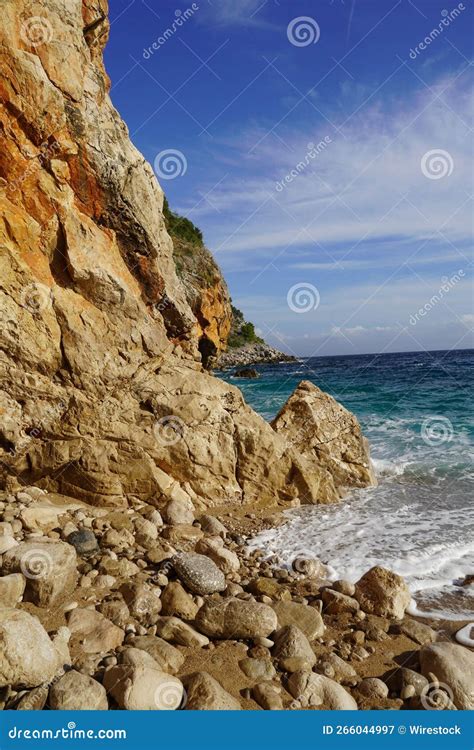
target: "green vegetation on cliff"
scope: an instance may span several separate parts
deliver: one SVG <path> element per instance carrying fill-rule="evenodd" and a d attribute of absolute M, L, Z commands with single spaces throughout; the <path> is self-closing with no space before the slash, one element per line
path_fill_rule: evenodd
<path fill-rule="evenodd" d="M 199 317 L 199 305 L 200 289 L 210 287 L 217 283 L 221 276 L 220 271 L 212 255 L 205 246 L 202 231 L 189 219 L 171 210 L 167 198 L 164 197 L 163 213 L 167 230 L 173 240 L 175 262 L 177 273 L 184 284 L 186 289 L 188 300 L 195 314 Z M 249 344 L 264 343 L 263 339 L 256 334 L 254 324 L 245 320 L 244 313 L 231 304 L 232 320 L 231 328 L 227 341 L 227 348 L 232 349 L 239 348 Z"/>
<path fill-rule="evenodd" d="M 254 324 L 245 320 L 243 313 L 232 304 L 232 325 L 228 340 L 228 348 L 237 348 L 254 343 L 264 343 L 263 339 L 256 334 Z"/>

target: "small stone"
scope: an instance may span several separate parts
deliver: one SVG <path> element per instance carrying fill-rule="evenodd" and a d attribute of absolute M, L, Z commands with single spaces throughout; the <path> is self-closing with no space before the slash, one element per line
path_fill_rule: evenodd
<path fill-rule="evenodd" d="M 156 525 L 149 520 L 140 517 L 134 521 L 135 535 L 136 544 L 147 546 L 150 542 L 154 542 L 158 537 L 158 530 Z"/>
<path fill-rule="evenodd" d="M 161 595 L 162 611 L 162 615 L 175 616 L 187 620 L 194 620 L 199 607 L 179 582 L 173 581 L 168 584 Z"/>
<path fill-rule="evenodd" d="M 87 557 L 87 556 L 95 554 L 99 548 L 95 534 L 90 529 L 80 529 L 69 534 L 67 538 L 67 542 L 74 547 L 79 555 Z"/>
<path fill-rule="evenodd" d="M 254 700 L 265 710 L 283 710 L 283 702 L 279 691 L 277 687 L 267 682 L 263 682 L 253 687 L 251 694 Z"/>
<path fill-rule="evenodd" d="M 333 678 L 342 684 L 352 686 L 356 684 L 358 680 L 357 674 L 354 668 L 335 653 L 328 653 L 318 659 L 317 671 L 328 677 Z"/>
<path fill-rule="evenodd" d="M 98 609 L 103 616 L 107 618 L 117 626 L 122 629 L 125 628 L 130 619 L 130 611 L 121 594 L 116 593 L 112 598 L 104 599 L 99 605 Z"/>
<path fill-rule="evenodd" d="M 225 526 L 215 517 L 210 515 L 204 515 L 199 518 L 201 528 L 204 532 L 213 536 L 220 536 L 225 538 L 227 534 L 227 530 Z"/>
<path fill-rule="evenodd" d="M 394 626 L 394 631 L 402 633 L 415 642 L 421 645 L 433 643 L 437 640 L 437 632 L 427 625 L 421 622 L 406 618 L 401 623 Z"/>
<path fill-rule="evenodd" d="M 189 496 L 184 493 L 179 498 L 173 499 L 166 505 L 164 512 L 164 517 L 167 523 L 171 525 L 176 525 L 183 524 L 192 525 L 195 517 L 194 506 Z"/>
<path fill-rule="evenodd" d="M 308 706 L 319 706 L 323 705 L 330 710 L 357 710 L 357 704 L 350 694 L 340 685 L 336 682 L 324 676 L 307 671 L 300 671 L 292 674 L 288 681 L 288 690 L 293 697 L 301 701 L 304 699 Z"/>
<path fill-rule="evenodd" d="M 26 579 L 21 573 L 14 573 L 0 577 L 0 607 L 15 607 L 21 600 L 25 591 Z"/>
<path fill-rule="evenodd" d="M 269 606 L 251 601 L 245 601 L 235 598 L 229 598 L 222 600 L 207 600 L 196 616 L 196 627 L 202 632 L 211 637 L 230 639 L 265 637 L 269 636 L 276 628 L 278 623 L 276 614 Z"/>
<path fill-rule="evenodd" d="M 371 677 L 363 679 L 357 686 L 358 691 L 365 696 L 375 699 L 387 699 L 389 692 L 388 686 L 380 679 Z"/>
<path fill-rule="evenodd" d="M 196 544 L 204 535 L 202 530 L 193 525 L 185 524 L 181 524 L 176 526 L 169 526 L 164 529 L 161 534 L 161 537 L 169 540 L 170 544 L 178 548 L 182 547 L 185 543 Z"/>
<path fill-rule="evenodd" d="M 292 672 L 304 669 L 311 669 L 316 662 L 316 657 L 306 636 L 296 625 L 287 625 L 280 629 L 275 634 L 275 645 L 273 649 L 272 655 L 278 662 L 279 666 L 283 671 Z"/>
<path fill-rule="evenodd" d="M 329 614 L 354 613 L 359 610 L 359 604 L 357 600 L 344 594 L 331 589 L 325 589 L 322 593 L 322 598 L 324 605 L 323 611 Z"/>
<path fill-rule="evenodd" d="M 255 646 L 260 646 L 268 648 L 272 648 L 274 644 L 274 641 L 268 638 L 261 637 L 257 637 L 253 639 Z"/>
<path fill-rule="evenodd" d="M 276 671 L 270 659 L 263 659 L 246 657 L 239 661 L 239 666 L 246 676 L 253 681 L 263 680 L 272 680 L 276 673 Z"/>
<path fill-rule="evenodd" d="M 209 643 L 209 639 L 196 631 L 187 624 L 175 617 L 160 617 L 156 623 L 157 631 L 157 635 L 168 641 L 184 646 L 192 648 L 201 648 Z"/>
<path fill-rule="evenodd" d="M 415 686 L 411 685 L 406 685 L 402 690 L 400 694 L 401 699 L 405 701 L 415 696 L 416 692 Z"/>
<path fill-rule="evenodd" d="M 240 567 L 240 562 L 238 556 L 232 551 L 222 546 L 222 539 L 219 537 L 214 538 L 201 539 L 196 546 L 196 552 L 204 555 L 212 559 L 219 568 L 226 574 L 233 572 L 238 571 Z"/>
<path fill-rule="evenodd" d="M 154 625 L 163 606 L 159 597 L 161 590 L 144 583 L 135 582 L 131 581 L 122 585 L 119 590 L 123 597 L 129 609 L 130 613 L 141 625 L 148 626 Z"/>
<path fill-rule="evenodd" d="M 270 598 L 270 604 L 272 599 L 281 601 L 282 600 L 291 601 L 291 594 L 288 588 L 285 587 L 273 578 L 259 577 L 250 582 L 248 589 L 250 592 L 257 596 L 266 596 Z"/>
<path fill-rule="evenodd" d="M 195 593 L 203 595 L 225 590 L 226 585 L 225 576 L 213 561 L 203 555 L 192 553 L 180 553 L 173 557 L 172 562 L 176 573 L 186 588 Z"/>
<path fill-rule="evenodd" d="M 332 585 L 332 589 L 340 593 L 353 598 L 355 591 L 355 585 L 349 581 L 344 579 L 340 579 L 335 581 Z"/>

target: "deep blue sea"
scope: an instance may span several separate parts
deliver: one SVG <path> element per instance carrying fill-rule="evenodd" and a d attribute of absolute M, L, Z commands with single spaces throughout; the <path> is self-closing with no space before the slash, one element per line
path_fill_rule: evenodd
<path fill-rule="evenodd" d="M 264 533 L 254 540 L 257 545 L 280 557 L 282 563 L 289 563 L 296 552 L 316 555 L 329 565 L 332 578 L 344 577 L 354 581 L 374 564 L 382 564 L 406 577 L 414 597 L 411 610 L 454 619 L 472 618 L 474 609 L 474 585 L 460 586 L 465 576 L 474 573 L 474 423 L 472 405 L 472 389 L 474 370 L 474 350 L 309 358 L 293 363 L 255 366 L 261 376 L 257 381 L 233 378 L 232 370 L 219 375 L 241 389 L 247 402 L 267 420 L 272 419 L 301 380 L 308 379 L 333 396 L 357 416 L 371 446 L 371 456 L 380 482 L 377 488 L 352 491 L 339 503 L 331 506 L 307 506 L 287 512 L 288 521 L 284 526 Z"/>

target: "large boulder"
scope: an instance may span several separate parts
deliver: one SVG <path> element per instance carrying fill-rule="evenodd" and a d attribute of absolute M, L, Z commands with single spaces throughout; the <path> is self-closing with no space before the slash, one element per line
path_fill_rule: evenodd
<path fill-rule="evenodd" d="M 420 652 L 421 673 L 427 678 L 431 680 L 433 674 L 437 679 L 440 685 L 430 685 L 437 692 L 444 691 L 457 708 L 463 710 L 474 710 L 474 654 L 471 650 L 460 645 L 447 642 L 443 642 L 425 646 Z M 432 707 L 429 689 L 425 689 L 425 707 Z"/>
<path fill-rule="evenodd" d="M 188 676 L 183 680 L 185 686 L 187 698 L 184 708 L 187 710 L 230 710 L 232 711 L 241 709 L 240 703 L 223 688 L 215 678 L 205 672 L 198 672 Z"/>
<path fill-rule="evenodd" d="M 355 599 L 359 602 L 361 609 L 365 612 L 392 619 L 402 619 L 411 599 L 411 594 L 403 578 L 397 574 L 380 566 L 375 566 L 362 576 L 356 584 L 355 589 Z"/>
<path fill-rule="evenodd" d="M 358 710 L 357 702 L 351 696 L 343 687 L 333 680 L 322 675 L 303 670 L 293 673 L 288 680 L 288 689 L 292 696 L 303 704 L 312 707 L 322 706 L 327 709 L 332 710 Z"/>
<path fill-rule="evenodd" d="M 322 618 L 318 610 L 307 605 L 296 602 L 291 602 L 281 601 L 272 605 L 278 619 L 279 626 L 295 625 L 300 628 L 309 640 L 313 640 L 322 636 L 325 630 L 325 626 Z"/>
<path fill-rule="evenodd" d="M 107 669 L 104 676 L 104 687 L 112 696 L 120 708 L 128 710 L 177 710 L 183 701 L 184 693 L 183 685 L 179 679 L 159 670 L 146 666 L 134 666 L 130 664 L 121 664 Z"/>
<path fill-rule="evenodd" d="M 26 581 L 24 599 L 30 601 L 39 606 L 44 607 L 55 605 L 73 591 L 77 578 L 77 558 L 75 548 L 64 542 L 40 539 L 24 541 L 4 554 L 3 559 L 2 572 L 7 573 L 22 573 Z"/>
<path fill-rule="evenodd" d="M 316 657 L 306 636 L 296 625 L 287 625 L 277 631 L 275 635 L 272 656 L 277 660 L 282 671 L 293 672 L 303 669 L 311 669 L 316 662 Z"/>
<path fill-rule="evenodd" d="M 204 538 L 199 541 L 196 546 L 195 551 L 212 559 L 219 568 L 226 574 L 238 571 L 240 567 L 240 562 L 236 553 L 225 547 L 222 538 L 217 537 L 213 538 Z"/>
<path fill-rule="evenodd" d="M 124 631 L 109 620 L 100 613 L 94 610 L 78 608 L 71 611 L 68 620 L 68 626 L 71 633 L 71 645 L 85 654 L 99 654 L 106 653 L 117 648 L 122 644 L 124 637 Z"/>
<path fill-rule="evenodd" d="M 363 437 L 357 418 L 334 399 L 309 381 L 302 381 L 272 422 L 273 429 L 292 443 L 298 454 L 326 469 L 332 477 L 336 488 L 357 486 L 362 487 L 376 484 L 375 474 L 370 461 L 368 441 Z"/>
<path fill-rule="evenodd" d="M 17 689 L 37 686 L 52 679 L 62 665 L 60 653 L 37 618 L 24 611 L 8 608 L 0 608 L 0 687 L 12 686 Z"/>
<path fill-rule="evenodd" d="M 207 600 L 197 614 L 195 622 L 198 629 L 210 637 L 226 639 L 233 639 L 267 637 L 277 628 L 278 623 L 277 616 L 273 609 L 265 604 L 230 597 L 223 600 Z"/>
<path fill-rule="evenodd" d="M 105 688 L 98 682 L 88 675 L 83 674 L 74 670 L 70 670 L 64 674 L 61 678 L 52 685 L 49 694 L 49 704 L 52 710 L 108 710 L 108 705 L 107 696 Z"/>
<path fill-rule="evenodd" d="M 21 600 L 25 591 L 26 579 L 21 573 L 14 573 L 0 577 L 0 607 L 15 607 Z"/>
<path fill-rule="evenodd" d="M 184 655 L 176 648 L 162 638 L 150 635 L 138 636 L 132 640 L 132 644 L 135 649 L 142 650 L 152 657 L 158 665 L 159 669 L 165 672 L 173 674 L 177 673 L 180 669 L 185 659 Z"/>

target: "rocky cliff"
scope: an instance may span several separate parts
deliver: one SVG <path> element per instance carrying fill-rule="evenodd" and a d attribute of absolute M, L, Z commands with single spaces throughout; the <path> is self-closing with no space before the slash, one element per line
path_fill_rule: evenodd
<path fill-rule="evenodd" d="M 42 0 L 33 5 L 23 0 L 3 0 L 0 39 L 2 81 L 0 85 L 1 266 L 0 481 L 5 489 L 31 484 L 97 505 L 125 505 L 139 499 L 160 506 L 173 497 L 200 508 L 232 503 L 330 502 L 339 495 L 339 484 L 313 454 L 300 458 L 289 440 L 272 429 L 245 404 L 239 390 L 206 373 L 201 363 L 209 340 L 222 336 L 212 321 L 219 290 L 209 285 L 209 303 L 190 307 L 190 294 L 176 272 L 176 260 L 163 215 L 163 195 L 151 168 L 130 141 L 126 127 L 110 101 L 102 54 L 109 32 L 106 0 Z"/>
<path fill-rule="evenodd" d="M 166 226 L 173 242 L 173 254 L 177 273 L 184 287 L 186 298 L 197 321 L 198 329 L 199 349 L 204 367 L 209 368 L 216 364 L 221 354 L 227 347 L 229 335 L 233 322 L 233 315 L 229 292 L 224 278 L 211 253 L 204 244 L 202 233 L 190 220 L 171 211 L 165 198 L 163 207 Z"/>

